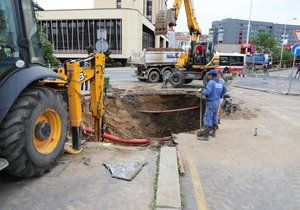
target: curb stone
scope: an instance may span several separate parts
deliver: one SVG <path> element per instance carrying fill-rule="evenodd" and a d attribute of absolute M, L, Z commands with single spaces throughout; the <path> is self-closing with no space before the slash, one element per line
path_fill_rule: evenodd
<path fill-rule="evenodd" d="M 258 88 L 254 88 L 238 85 L 231 85 L 238 88 L 239 88 L 251 90 L 254 90 L 268 93 L 277 94 L 283 95 L 294 96 L 300 96 L 300 92 L 299 94 L 297 93 L 283 93 L 271 90 L 269 90 Z"/>
<path fill-rule="evenodd" d="M 156 199 L 157 209 L 182 209 L 181 204 L 180 188 L 179 181 L 178 167 L 177 158 L 177 152 L 176 147 L 162 147 L 160 153 L 159 173 L 158 178 L 158 183 Z"/>

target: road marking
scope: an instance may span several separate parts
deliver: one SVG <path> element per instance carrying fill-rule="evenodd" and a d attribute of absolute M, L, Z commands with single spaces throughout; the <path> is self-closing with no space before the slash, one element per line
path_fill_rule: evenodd
<path fill-rule="evenodd" d="M 193 183 L 195 197 L 198 209 L 199 210 L 208 210 L 204 193 L 200 178 L 197 167 L 193 161 L 193 160 L 189 158 L 188 161 L 189 166 L 192 180 L 192 185 Z"/>

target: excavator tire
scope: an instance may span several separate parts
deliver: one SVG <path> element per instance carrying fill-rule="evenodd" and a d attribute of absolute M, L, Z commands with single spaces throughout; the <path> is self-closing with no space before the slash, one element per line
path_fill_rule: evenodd
<path fill-rule="evenodd" d="M 176 71 L 172 73 L 169 78 L 171 84 L 174 88 L 178 88 L 182 87 L 184 83 L 184 79 L 183 74 L 178 71 Z"/>
<path fill-rule="evenodd" d="M 208 83 L 208 74 L 206 73 L 203 78 L 203 83 L 204 87 L 206 87 Z"/>
<path fill-rule="evenodd" d="M 18 177 L 27 178 L 34 176 L 40 176 L 51 169 L 55 164 L 62 153 L 67 133 L 68 120 L 67 107 L 66 103 L 64 102 L 62 94 L 58 93 L 54 90 L 47 87 L 31 86 L 23 91 L 17 99 L 0 126 L 0 144 L 1 152 L 0 157 L 8 160 L 9 165 L 5 170 L 7 174 Z"/>

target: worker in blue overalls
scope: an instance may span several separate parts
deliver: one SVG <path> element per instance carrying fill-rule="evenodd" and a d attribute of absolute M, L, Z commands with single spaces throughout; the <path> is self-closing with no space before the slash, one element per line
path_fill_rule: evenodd
<path fill-rule="evenodd" d="M 210 134 L 214 137 L 218 126 L 218 112 L 220 101 L 220 100 L 227 91 L 227 89 L 224 83 L 217 77 L 218 73 L 216 70 L 209 70 L 208 75 L 209 81 L 205 88 L 201 91 L 202 95 L 201 97 L 206 99 L 206 108 L 203 121 L 204 127 L 204 132 L 202 136 L 198 136 L 199 141 L 200 140 L 209 140 L 209 136 L 211 131 L 213 132 Z"/>

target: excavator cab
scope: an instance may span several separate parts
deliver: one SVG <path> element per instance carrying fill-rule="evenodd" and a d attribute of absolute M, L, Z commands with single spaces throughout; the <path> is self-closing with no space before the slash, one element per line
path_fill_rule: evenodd
<path fill-rule="evenodd" d="M 42 53 L 39 42 L 38 35 L 37 25 L 34 13 L 33 4 L 31 0 L 14 1 L 10 0 L 1 0 L 0 5 L 0 82 L 4 80 L 6 76 L 17 70 L 18 68 L 27 67 L 33 64 L 43 63 L 43 58 Z"/>

